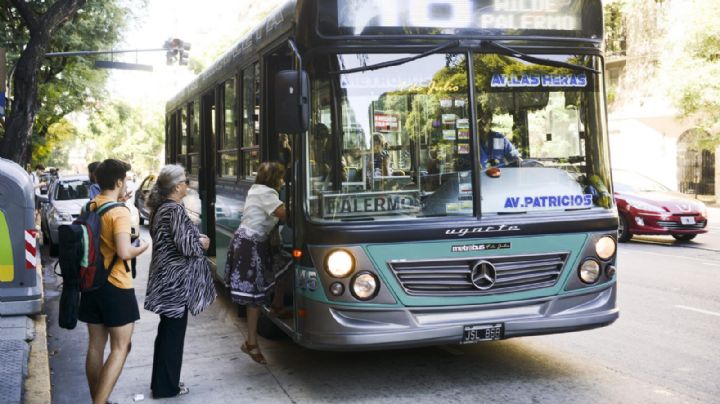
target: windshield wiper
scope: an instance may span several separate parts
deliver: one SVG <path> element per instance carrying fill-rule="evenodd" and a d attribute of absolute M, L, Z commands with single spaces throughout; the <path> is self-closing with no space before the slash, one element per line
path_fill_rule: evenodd
<path fill-rule="evenodd" d="M 348 74 L 352 73 L 377 70 L 383 68 L 401 65 L 433 54 L 438 53 L 450 48 L 459 47 L 461 41 L 457 40 L 452 40 L 422 53 L 412 56 L 391 61 L 384 62 L 372 65 L 349 69 L 335 71 L 328 73 L 333 75 L 342 74 Z"/>
<path fill-rule="evenodd" d="M 571 69 L 584 71 L 596 74 L 601 74 L 599 70 L 584 66 L 560 61 L 558 61 L 532 56 L 507 46 L 499 44 L 493 41 L 483 41 L 486 46 L 507 52 L 511 56 L 525 61 L 542 65 L 557 67 L 562 67 Z"/>

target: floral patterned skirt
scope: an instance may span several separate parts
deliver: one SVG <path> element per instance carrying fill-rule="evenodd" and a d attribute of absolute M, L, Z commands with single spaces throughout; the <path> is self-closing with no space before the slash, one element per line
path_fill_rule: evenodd
<path fill-rule="evenodd" d="M 266 293 L 275 286 L 276 280 L 289 269 L 291 262 L 289 255 L 281 251 L 275 252 L 271 245 L 269 235 L 252 234 L 241 226 L 234 234 L 229 247 L 225 270 L 225 284 L 230 289 L 233 302 L 244 305 L 259 305 L 265 303 Z"/>

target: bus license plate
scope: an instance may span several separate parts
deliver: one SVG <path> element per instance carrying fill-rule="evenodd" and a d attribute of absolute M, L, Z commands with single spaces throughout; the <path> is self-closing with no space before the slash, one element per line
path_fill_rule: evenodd
<path fill-rule="evenodd" d="M 696 223 L 694 217 L 690 217 L 684 216 L 680 218 L 682 224 L 691 225 Z"/>
<path fill-rule="evenodd" d="M 500 324 L 490 324 L 470 325 L 464 326 L 463 335 L 461 344 L 466 344 L 484 341 L 500 340 L 503 336 L 503 324 L 499 323 Z"/>

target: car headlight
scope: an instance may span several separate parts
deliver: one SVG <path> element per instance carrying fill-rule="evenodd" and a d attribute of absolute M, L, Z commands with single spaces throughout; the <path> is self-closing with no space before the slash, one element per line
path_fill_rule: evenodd
<path fill-rule="evenodd" d="M 582 263 L 579 269 L 579 276 L 582 281 L 588 284 L 594 283 L 598 280 L 600 273 L 600 266 L 598 262 L 592 259 L 588 259 Z"/>
<path fill-rule="evenodd" d="M 379 281 L 375 275 L 369 272 L 361 272 L 351 279 L 351 285 L 350 289 L 354 297 L 360 300 L 369 300 L 375 297 L 379 289 Z"/>
<path fill-rule="evenodd" d="M 348 276 L 353 272 L 355 264 L 355 259 L 350 253 L 344 250 L 336 250 L 327 255 L 325 262 L 325 269 L 330 275 L 336 278 L 343 278 Z"/>
<path fill-rule="evenodd" d="M 638 210 L 659 213 L 666 213 L 666 211 L 660 207 L 645 202 L 639 201 L 629 201 L 628 204 Z"/>
<path fill-rule="evenodd" d="M 613 256 L 616 250 L 616 244 L 614 239 L 608 236 L 603 236 L 596 242 L 595 247 L 596 254 L 603 260 L 606 260 Z"/>

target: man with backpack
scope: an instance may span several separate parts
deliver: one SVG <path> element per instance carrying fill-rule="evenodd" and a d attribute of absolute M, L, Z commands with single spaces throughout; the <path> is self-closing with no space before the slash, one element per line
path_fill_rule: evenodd
<path fill-rule="evenodd" d="M 134 293 L 132 276 L 127 261 L 139 256 L 148 248 L 149 244 L 143 240 L 135 246 L 131 244 L 131 220 L 130 211 L 123 205 L 117 203 L 120 197 L 126 195 L 126 174 L 131 168 L 129 164 L 115 159 L 106 159 L 95 169 L 95 177 L 102 192 L 87 205 L 88 210 L 96 211 L 99 218 L 99 251 L 102 259 L 98 268 L 92 266 L 92 276 L 88 277 L 86 267 L 80 267 L 81 289 L 81 296 L 78 319 L 88 324 L 89 342 L 86 361 L 86 374 L 93 403 L 98 404 L 106 403 L 118 379 L 130 350 L 134 324 L 139 318 L 138 304 Z M 103 363 L 104 351 L 109 335 L 111 350 L 107 360 Z"/>

